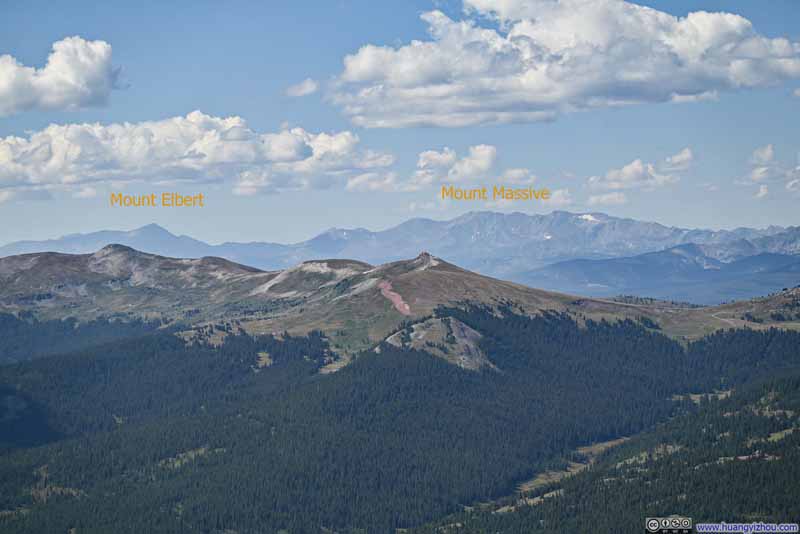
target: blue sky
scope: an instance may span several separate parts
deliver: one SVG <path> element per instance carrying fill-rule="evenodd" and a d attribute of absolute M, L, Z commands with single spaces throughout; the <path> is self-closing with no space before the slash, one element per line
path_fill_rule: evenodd
<path fill-rule="evenodd" d="M 413 217 L 449 218 L 474 209 L 599 211 L 680 226 L 723 227 L 799 224 L 800 96 L 800 4 L 792 0 L 639 2 L 656 10 L 639 15 L 659 31 L 643 32 L 622 0 L 588 2 L 595 14 L 580 15 L 580 0 L 505 0 L 496 11 L 485 1 L 341 2 L 195 2 L 84 3 L 4 2 L 0 15 L 0 93 L 0 243 L 109 228 L 131 228 L 153 222 L 212 242 L 260 240 L 286 242 L 304 239 L 332 226 L 380 229 Z M 510 182 L 561 191 L 556 203 L 497 205 L 437 202 L 440 184 L 485 185 Z M 193 210 L 110 208 L 109 192 L 136 193 L 172 191 L 206 194 L 207 207 Z M 86 60 L 66 72 L 44 68 L 56 42 L 66 57 Z M 317 90 L 304 96 L 287 96 L 288 88 L 307 79 L 314 80 Z M 166 152 L 162 137 L 180 129 L 186 143 Z M 156 133 L 146 155 L 134 153 L 143 131 Z M 683 17 L 700 10 L 737 14 L 739 18 L 693 16 L 690 26 Z M 540 81 L 523 56 L 555 73 Z M 664 92 L 672 92 L 699 102 L 665 102 Z M 548 32 L 536 28 L 531 13 L 548 20 Z M 390 88 L 369 99 L 358 91 Z M 603 43 L 592 48 L 582 43 L 583 37 Z M 112 125 L 131 123 L 126 133 Z"/>

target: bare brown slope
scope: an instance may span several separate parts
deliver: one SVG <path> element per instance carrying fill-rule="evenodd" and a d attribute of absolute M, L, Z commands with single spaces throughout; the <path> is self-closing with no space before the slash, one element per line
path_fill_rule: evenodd
<path fill-rule="evenodd" d="M 326 332 L 338 350 L 346 353 L 365 348 L 394 333 L 402 321 L 430 315 L 437 306 L 472 301 L 494 306 L 510 302 L 521 312 L 534 314 L 550 310 L 570 313 L 579 318 L 612 319 L 648 317 L 660 325 L 665 333 L 679 337 L 697 337 L 719 328 L 744 325 L 740 318 L 747 308 L 757 309 L 765 322 L 747 325 L 761 328 L 773 324 L 789 327 L 797 326 L 792 322 L 775 323 L 767 311 L 788 306 L 800 298 L 788 294 L 712 308 L 693 309 L 660 302 L 638 304 L 583 298 L 545 291 L 476 274 L 425 253 L 413 259 L 374 267 L 362 262 L 343 260 L 308 261 L 282 271 L 265 272 L 218 258 L 178 259 L 142 253 L 121 245 L 110 245 L 93 254 L 75 255 L 44 253 L 0 258 L 0 311 L 13 312 L 29 311 L 42 318 L 76 317 L 83 321 L 101 316 L 157 317 L 189 326 L 228 321 L 252 333 L 282 332 L 303 333 L 316 328 Z"/>

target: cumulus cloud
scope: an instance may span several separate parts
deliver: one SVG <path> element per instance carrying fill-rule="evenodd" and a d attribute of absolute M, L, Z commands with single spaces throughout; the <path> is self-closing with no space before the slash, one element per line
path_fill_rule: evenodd
<path fill-rule="evenodd" d="M 764 146 L 756 148 L 750 158 L 750 170 L 746 180 L 739 182 L 746 185 L 754 183 L 763 184 L 769 182 L 784 181 L 790 181 L 796 178 L 800 177 L 800 168 L 794 168 L 776 160 L 774 147 L 771 143 Z"/>
<path fill-rule="evenodd" d="M 318 82 L 310 78 L 307 78 L 300 83 L 287 87 L 286 94 L 291 97 L 300 97 L 309 95 L 315 93 L 319 87 Z"/>
<path fill-rule="evenodd" d="M 459 158 L 453 149 L 446 147 L 440 151 L 432 150 L 424 151 L 419 154 L 416 171 L 409 181 L 402 187 L 406 190 L 417 190 L 438 182 L 465 182 L 487 177 L 487 173 L 494 167 L 497 155 L 497 150 L 494 146 L 482 144 L 469 147 L 467 154 Z"/>
<path fill-rule="evenodd" d="M 768 195 L 769 191 L 768 186 L 764 184 L 761 184 L 758 191 L 755 195 L 756 196 L 754 197 L 759 199 L 764 198 Z"/>
<path fill-rule="evenodd" d="M 796 193 L 800 193 L 800 178 L 796 179 L 794 179 L 790 181 L 786 184 L 786 189 L 791 192 Z"/>
<path fill-rule="evenodd" d="M 768 145 L 755 149 L 751 157 L 751 163 L 755 165 L 767 165 L 771 163 L 774 159 L 774 148 L 772 144 L 768 144 Z"/>
<path fill-rule="evenodd" d="M 526 168 L 514 168 L 508 169 L 501 175 L 504 183 L 515 185 L 531 185 L 536 182 L 537 178 L 536 176 L 532 174 L 530 170 Z"/>
<path fill-rule="evenodd" d="M 771 181 L 779 178 L 786 172 L 774 160 L 774 148 L 772 144 L 769 144 L 755 149 L 750 158 L 751 168 L 748 177 L 751 182 L 760 182 Z"/>
<path fill-rule="evenodd" d="M 445 147 L 440 150 L 426 150 L 418 154 L 416 171 L 409 178 L 401 179 L 395 171 L 371 171 L 353 175 L 347 180 L 346 189 L 352 191 L 411 192 L 419 191 L 439 183 L 463 183 L 489 178 L 488 174 L 494 167 L 497 156 L 497 148 L 490 145 L 475 145 L 469 147 L 466 154 L 459 156 L 453 148 Z M 527 169 L 510 169 L 511 176 L 520 180 L 520 183 L 531 183 L 535 179 Z M 371 167 L 387 167 L 393 163 L 389 160 L 381 161 Z"/>
<path fill-rule="evenodd" d="M 424 151 L 419 154 L 417 166 L 420 169 L 428 169 L 449 168 L 453 166 L 457 159 L 455 151 L 446 146 L 442 151 L 430 150 Z"/>
<path fill-rule="evenodd" d="M 721 92 L 770 85 L 800 77 L 800 43 L 760 35 L 746 18 L 730 13 L 693 12 L 682 18 L 622 0 L 464 0 L 465 18 L 456 21 L 437 10 L 421 14 L 431 37 L 396 47 L 367 44 L 345 58 L 331 96 L 356 125 L 368 127 L 403 127 L 424 125 L 450 127 L 490 123 L 529 122 L 555 119 L 559 114 L 595 108 L 642 103 L 685 102 L 714 98 Z"/>
<path fill-rule="evenodd" d="M 275 132 L 261 133 L 253 131 L 241 117 L 214 117 L 195 111 L 187 115 L 156 121 L 102 125 L 97 123 L 85 124 L 51 125 L 26 137 L 0 137 L 0 191 L 61 189 L 88 193 L 89 189 L 99 183 L 123 184 L 132 181 L 159 183 L 181 182 L 206 183 L 232 182 L 235 193 L 244 195 L 293 189 L 322 188 L 345 183 L 350 176 L 393 165 L 394 159 L 390 154 L 360 149 L 358 136 L 351 132 L 313 133 L 298 127 Z"/>
<path fill-rule="evenodd" d="M 571 205 L 573 202 L 573 200 L 569 189 L 559 189 L 552 192 L 551 198 L 547 201 L 551 206 L 556 207 L 563 207 Z"/>
<path fill-rule="evenodd" d="M 689 147 L 686 147 L 676 154 L 667 158 L 662 166 L 662 170 L 666 172 L 680 172 L 688 170 L 692 165 L 694 158 L 693 153 Z"/>
<path fill-rule="evenodd" d="M 590 196 L 587 202 L 589 206 L 598 206 L 621 205 L 627 203 L 627 198 L 625 193 L 619 192 L 610 193 Z"/>
<path fill-rule="evenodd" d="M 112 91 L 117 85 L 119 71 L 112 66 L 112 46 L 105 41 L 90 41 L 74 36 L 55 42 L 44 67 L 38 69 L 23 65 L 10 55 L 0 55 L 0 117 L 32 110 L 62 110 L 69 111 L 106 104 Z"/>
<path fill-rule="evenodd" d="M 483 177 L 493 166 L 496 159 L 497 152 L 495 147 L 490 145 L 479 145 L 469 147 L 469 151 L 468 155 L 458 160 L 449 170 L 447 176 L 449 180 L 458 182 Z"/>
<path fill-rule="evenodd" d="M 649 163 L 644 163 L 641 159 L 637 159 L 621 168 L 609 170 L 604 176 L 593 176 L 589 178 L 588 183 L 592 188 L 615 189 L 652 188 L 671 183 L 675 181 L 674 176 L 658 174 L 653 164 Z"/>
<path fill-rule="evenodd" d="M 643 189 L 652 190 L 679 181 L 677 174 L 689 170 L 693 161 L 693 152 L 687 147 L 676 154 L 666 158 L 660 164 L 646 163 L 639 159 L 635 160 L 619 169 L 612 169 L 602 176 L 593 176 L 588 179 L 588 183 L 591 188 L 616 190 L 633 189 Z"/>

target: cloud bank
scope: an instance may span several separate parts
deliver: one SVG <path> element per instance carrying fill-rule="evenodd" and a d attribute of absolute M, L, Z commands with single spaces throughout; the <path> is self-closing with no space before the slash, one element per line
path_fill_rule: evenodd
<path fill-rule="evenodd" d="M 0 191 L 13 192 L 36 190 L 69 190 L 79 197 L 91 196 L 94 184 L 134 182 L 164 183 L 175 182 L 212 183 L 230 182 L 235 193 L 244 195 L 310 188 L 323 188 L 344 183 L 350 175 L 392 165 L 395 159 L 390 154 L 360 149 L 358 136 L 351 132 L 313 133 L 300 128 L 283 129 L 277 132 L 261 133 L 253 131 L 241 117 L 219 118 L 195 111 L 185 116 L 136 123 L 51 125 L 26 137 L 0 137 Z"/>
<path fill-rule="evenodd" d="M 112 66 L 112 46 L 104 41 L 87 41 L 75 35 L 54 43 L 46 65 L 39 69 L 23 65 L 10 55 L 0 55 L 0 117 L 33 110 L 54 110 L 71 111 L 85 108 L 106 105 L 111 91 L 117 86 L 118 70 Z"/>
<path fill-rule="evenodd" d="M 456 21 L 437 10 L 421 14 L 431 38 L 396 47 L 368 44 L 343 59 L 344 66 L 330 97 L 357 126 L 390 128 L 416 126 L 454 127 L 490 123 L 551 121 L 561 114 L 583 110 L 641 103 L 689 102 L 713 98 L 721 92 L 771 85 L 800 77 L 800 45 L 783 38 L 768 38 L 756 32 L 750 21 L 736 14 L 698 11 L 681 18 L 660 11 L 619 0 L 464 0 L 465 19 Z"/>

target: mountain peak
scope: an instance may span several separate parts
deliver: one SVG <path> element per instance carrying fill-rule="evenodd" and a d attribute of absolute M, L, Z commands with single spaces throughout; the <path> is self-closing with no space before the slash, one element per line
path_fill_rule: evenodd
<path fill-rule="evenodd" d="M 155 223 L 151 223 L 131 231 L 131 233 L 136 234 L 162 235 L 171 235 L 173 234 L 161 226 Z"/>
<path fill-rule="evenodd" d="M 417 268 L 423 270 L 440 265 L 441 261 L 437 258 L 426 251 L 422 251 L 412 262 Z"/>
<path fill-rule="evenodd" d="M 128 246 L 120 244 L 112 243 L 114 244 L 109 244 L 103 247 L 94 254 L 96 256 L 102 256 L 117 253 L 135 254 L 140 252 Z"/>

